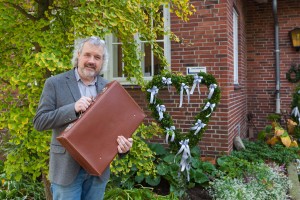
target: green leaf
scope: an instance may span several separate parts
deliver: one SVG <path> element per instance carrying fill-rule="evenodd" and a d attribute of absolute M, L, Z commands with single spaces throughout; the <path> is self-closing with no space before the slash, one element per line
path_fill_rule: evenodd
<path fill-rule="evenodd" d="M 147 178 L 146 176 L 146 180 L 145 178 L 147 184 L 151 185 L 152 186 L 157 186 L 160 182 L 161 179 L 160 176 L 153 177 L 149 176 Z"/>
<path fill-rule="evenodd" d="M 207 178 L 206 174 L 205 174 L 200 170 L 196 170 L 198 171 L 195 171 L 194 175 L 194 179 L 196 183 L 202 184 L 209 181 L 208 176 Z"/>
<path fill-rule="evenodd" d="M 144 175 L 139 175 L 141 176 L 136 175 L 138 176 L 135 176 L 135 180 L 137 183 L 141 183 L 144 179 Z"/>
<path fill-rule="evenodd" d="M 166 153 L 166 151 L 163 145 L 158 143 L 149 143 L 148 145 L 150 149 L 156 153 L 156 155 L 165 155 Z"/>
<path fill-rule="evenodd" d="M 157 166 L 157 170 L 158 174 L 162 175 L 162 176 L 167 174 L 170 169 L 169 168 L 165 163 L 159 163 Z"/>

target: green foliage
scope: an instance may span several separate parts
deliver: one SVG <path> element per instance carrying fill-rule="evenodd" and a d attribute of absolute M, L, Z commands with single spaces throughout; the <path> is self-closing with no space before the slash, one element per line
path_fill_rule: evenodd
<path fill-rule="evenodd" d="M 220 101 L 221 95 L 221 91 L 216 80 L 214 76 L 207 73 L 201 72 L 197 75 L 203 78 L 201 84 L 206 86 L 208 90 L 212 84 L 216 84 L 218 88 L 215 88 L 211 99 L 205 99 L 203 105 L 199 108 L 199 112 L 195 115 L 194 119 L 196 124 L 200 119 L 201 123 L 208 124 L 211 114 L 217 107 Z M 190 75 L 184 76 L 181 74 L 170 73 L 168 72 L 162 72 L 164 73 L 154 76 L 152 80 L 147 83 L 146 88 L 151 90 L 155 86 L 159 89 L 168 87 L 162 80 L 163 77 L 171 79 L 172 85 L 175 87 L 178 94 L 180 93 L 182 83 L 192 88 L 194 77 Z M 174 142 L 170 142 L 170 149 L 173 151 L 178 151 L 180 148 L 180 141 L 188 139 L 189 141 L 189 147 L 192 148 L 197 145 L 203 134 L 207 128 L 205 125 L 195 136 L 195 130 L 191 130 L 187 133 L 183 133 L 178 129 L 174 129 L 175 138 Z M 152 111 L 152 115 L 161 126 L 165 130 L 170 127 L 175 125 L 174 124 L 172 117 L 168 112 L 163 113 L 163 117 L 160 121 L 156 106 L 159 105 L 164 105 L 163 101 L 157 97 L 155 99 L 155 103 L 150 103 L 151 96 L 151 92 L 147 92 L 147 96 L 146 97 L 149 103 L 148 107 Z M 211 108 L 204 110 L 205 106 L 208 102 L 215 105 L 212 111 Z"/>
<path fill-rule="evenodd" d="M 257 163 L 259 162 L 250 162 L 244 159 L 239 158 L 234 156 L 224 156 L 217 159 L 218 169 L 225 173 L 226 175 L 227 176 L 231 178 L 240 178 L 244 176 L 246 172 L 256 171 Z"/>
<path fill-rule="evenodd" d="M 3 163 L 4 162 L 0 161 L 0 181 L 1 179 L 0 188 L 0 199 L 6 200 L 11 199 L 17 200 L 30 199 L 41 200 L 45 199 L 44 194 L 44 189 L 42 183 L 41 183 L 37 181 L 33 181 L 32 182 L 31 177 L 27 176 L 23 177 L 20 181 L 10 180 L 8 180 L 4 171 L 3 172 L 4 168 Z"/>
<path fill-rule="evenodd" d="M 164 196 L 158 195 L 153 192 L 151 188 L 142 187 L 140 188 L 134 188 L 129 190 L 118 188 L 114 187 L 116 188 L 108 188 L 106 192 L 105 193 L 104 200 L 143 200 L 147 199 L 160 200 L 177 200 L 179 199 L 175 196 L 171 194 Z"/>
<path fill-rule="evenodd" d="M 32 174 L 34 179 L 39 177 L 41 173 L 47 173 L 47 165 L 50 135 L 48 131 L 41 133 L 34 130 L 31 122 L 36 110 L 45 79 L 51 76 L 70 69 L 70 59 L 72 54 L 74 38 L 95 35 L 103 38 L 109 34 L 115 34 L 123 44 L 124 53 L 123 60 L 125 64 L 125 72 L 128 76 L 128 79 L 135 78 L 136 82 L 142 86 L 144 85 L 140 65 L 141 54 L 133 37 L 138 32 L 139 36 L 152 42 L 155 52 L 160 53 L 157 58 L 161 58 L 163 63 L 166 63 L 165 59 L 154 40 L 164 34 L 174 35 L 168 30 L 164 30 L 158 9 L 160 5 L 170 3 L 171 10 L 183 20 L 187 20 L 194 10 L 188 0 L 175 0 L 167 1 L 163 0 L 145 1 L 107 1 L 101 0 L 97 1 L 79 0 L 70 1 L 66 0 L 46 0 L 36 1 L 30 0 L 26 1 L 20 0 L 0 0 L 0 91 L 0 130 L 4 130 L 9 137 L 6 142 L 7 158 L 5 165 L 7 176 L 20 180 L 24 174 Z M 157 27 L 151 26 L 151 18 L 156 19 Z"/>
<path fill-rule="evenodd" d="M 157 164 L 157 172 L 160 176 L 169 182 L 170 186 L 170 193 L 178 197 L 182 197 L 186 195 L 187 189 L 192 188 L 197 184 L 200 185 L 206 185 L 209 181 L 209 176 L 214 176 L 216 170 L 214 165 L 208 162 L 202 162 L 200 159 L 200 152 L 199 147 L 195 146 L 191 151 L 191 166 L 189 172 L 190 179 L 188 182 L 186 172 L 181 172 L 178 164 L 180 161 L 180 156 L 177 156 L 170 151 L 168 151 L 160 144 L 151 143 L 149 145 L 151 149 L 155 152 L 157 156 L 155 161 Z M 156 186 L 160 182 L 154 182 L 157 183 L 151 186 Z"/>
<path fill-rule="evenodd" d="M 281 144 L 277 144 L 273 146 L 269 146 L 269 145 L 262 141 L 251 142 L 251 141 L 244 140 L 245 149 L 240 151 L 232 151 L 231 156 L 241 159 L 247 160 L 247 161 L 255 163 L 258 162 L 263 162 L 267 160 L 269 160 L 275 162 L 280 165 L 286 165 L 298 158 L 299 160 L 300 156 L 299 154 L 300 150 L 299 147 L 293 147 L 287 148 Z"/>
<path fill-rule="evenodd" d="M 276 113 L 268 115 L 267 119 L 268 117 L 268 121 L 269 120 L 273 122 L 277 122 L 280 121 L 281 117 L 281 115 Z"/>
<path fill-rule="evenodd" d="M 145 180 L 150 182 L 149 177 L 156 177 L 157 172 L 156 167 L 153 162 L 155 155 L 148 146 L 145 140 L 152 138 L 154 136 L 158 136 L 162 131 L 158 125 L 153 123 L 147 126 L 143 124 L 137 129 L 133 135 L 134 142 L 129 154 L 128 154 L 120 160 L 117 156 L 114 160 L 111 165 L 111 179 L 115 184 L 120 186 L 124 188 L 130 189 L 134 187 L 136 183 L 140 183 Z"/>
<path fill-rule="evenodd" d="M 269 146 L 264 142 L 260 141 L 256 142 L 244 141 L 246 149 L 239 151 L 234 151 L 228 156 L 219 157 L 217 161 L 219 171 L 210 183 L 209 189 L 211 196 L 215 199 L 236 199 L 240 200 L 245 199 L 286 199 L 286 195 L 290 187 L 284 166 L 285 166 L 299 156 L 299 148 L 287 148 L 282 145 Z M 267 165 L 265 162 L 269 163 L 270 160 L 272 164 Z"/>
<path fill-rule="evenodd" d="M 260 131 L 258 135 L 258 139 L 262 141 L 266 141 L 266 143 L 270 145 L 281 144 L 285 145 L 287 148 L 294 147 L 298 147 L 298 144 L 296 139 L 294 139 L 295 128 L 298 124 L 289 118 L 286 118 L 286 124 L 285 129 L 280 123 L 280 121 L 282 116 L 279 114 L 271 114 L 267 117 L 272 123 L 272 125 L 267 125 L 264 130 Z"/>
<path fill-rule="evenodd" d="M 227 176 L 227 174 L 219 173 L 222 175 L 210 183 L 209 191 L 213 199 L 220 200 L 224 199 L 229 200 L 242 200 L 246 199 L 267 200 L 275 200 L 288 199 L 287 193 L 290 187 L 289 181 L 284 171 L 280 167 L 276 166 L 268 166 L 262 163 L 258 164 L 251 164 L 247 164 L 247 168 L 243 169 L 245 175 L 242 177 L 235 177 Z"/>
<path fill-rule="evenodd" d="M 294 109 L 298 109 L 299 111 L 300 107 L 300 84 L 296 84 L 298 85 L 295 87 L 292 99 L 291 108 L 291 117 L 293 121 L 297 122 L 298 126 L 296 126 L 294 132 L 295 130 L 295 138 L 300 139 L 300 129 L 299 122 L 300 124 L 299 117 L 295 111 L 293 114 Z"/>

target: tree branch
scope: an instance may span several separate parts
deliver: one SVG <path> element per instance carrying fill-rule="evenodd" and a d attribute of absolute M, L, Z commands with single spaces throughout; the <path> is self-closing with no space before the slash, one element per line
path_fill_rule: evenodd
<path fill-rule="evenodd" d="M 34 21 L 35 21 L 38 19 L 36 18 L 28 13 L 28 12 L 18 5 L 15 4 L 10 2 L 4 2 L 4 4 L 5 4 L 9 6 L 9 5 L 16 9 L 16 10 L 21 11 L 19 12 L 28 18 Z"/>

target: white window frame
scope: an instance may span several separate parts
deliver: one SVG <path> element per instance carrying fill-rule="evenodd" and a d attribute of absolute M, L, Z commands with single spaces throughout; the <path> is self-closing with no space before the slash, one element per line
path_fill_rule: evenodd
<path fill-rule="evenodd" d="M 239 17 L 237 12 L 234 8 L 233 10 L 233 58 L 234 76 L 234 84 L 237 85 L 239 84 L 239 78 L 238 74 L 239 64 L 239 58 L 238 53 L 239 55 L 238 44 L 238 33 L 239 35 L 238 28 L 238 17 Z"/>
<path fill-rule="evenodd" d="M 107 69 L 107 70 L 103 72 L 104 78 L 108 79 L 109 81 L 116 80 L 122 84 L 125 85 L 132 85 L 132 83 L 126 80 L 126 77 L 113 77 L 113 70 L 114 62 L 116 62 L 112 59 L 113 51 L 113 34 L 106 36 L 105 40 L 107 45 L 108 50 L 109 58 Z M 164 55 L 169 65 L 168 67 L 170 68 L 171 62 L 171 44 L 169 35 L 164 35 L 163 41 L 164 43 Z M 170 31 L 170 13 L 169 6 L 164 6 L 163 10 L 164 26 L 165 31 Z M 142 42 L 138 39 L 138 33 L 134 36 L 139 46 L 139 48 L 143 47 L 141 46 Z M 152 76 L 147 76 L 149 77 L 144 77 L 144 80 L 152 80 Z M 141 66 L 143 66 L 142 64 L 141 62 Z M 150 59 L 153 59 L 153 55 L 152 58 Z"/>

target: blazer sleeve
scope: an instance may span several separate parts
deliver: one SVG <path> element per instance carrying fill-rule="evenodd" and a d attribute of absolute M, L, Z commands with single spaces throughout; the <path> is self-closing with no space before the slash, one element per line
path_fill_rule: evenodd
<path fill-rule="evenodd" d="M 75 108 L 75 102 L 74 100 L 67 102 L 62 105 L 58 105 L 58 99 L 62 99 L 67 97 L 62 96 L 58 90 L 61 89 L 56 80 L 50 78 L 46 80 L 42 93 L 37 111 L 35 116 L 33 120 L 34 128 L 39 131 L 62 128 L 71 122 L 77 119 Z"/>

